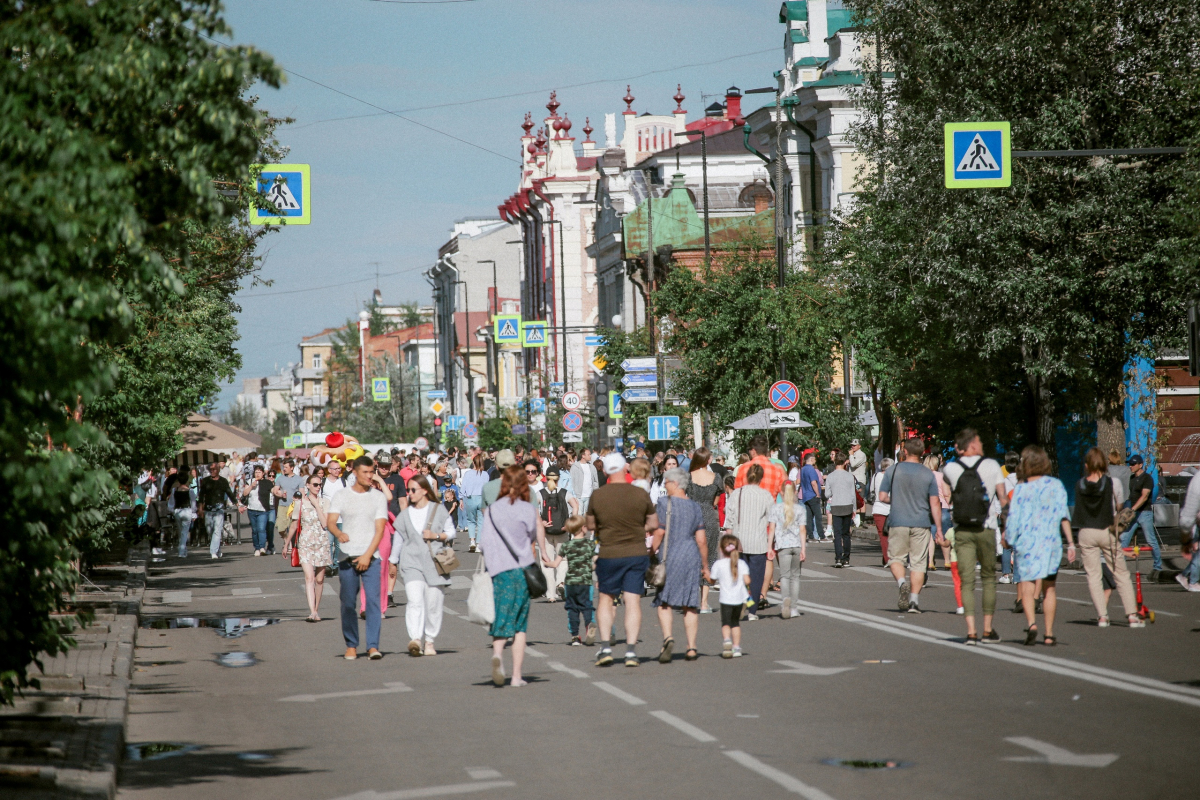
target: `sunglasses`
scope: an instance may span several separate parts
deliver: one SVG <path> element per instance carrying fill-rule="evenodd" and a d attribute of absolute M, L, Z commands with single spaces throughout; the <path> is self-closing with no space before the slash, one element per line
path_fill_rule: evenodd
<path fill-rule="evenodd" d="M 409 493 L 420 492 L 424 490 L 420 488 L 419 488 L 408 488 L 405 493 Z"/>
<path fill-rule="evenodd" d="M 311 481 L 307 484 L 310 486 L 320 486 L 322 481 L 318 480 L 314 480 L 316 481 Z"/>
<path fill-rule="evenodd" d="M 526 475 L 536 475 L 539 473 L 535 470 L 525 470 Z"/>

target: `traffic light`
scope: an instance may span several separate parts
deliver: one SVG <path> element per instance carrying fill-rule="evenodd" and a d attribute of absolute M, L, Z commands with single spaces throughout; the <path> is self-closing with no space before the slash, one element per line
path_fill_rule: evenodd
<path fill-rule="evenodd" d="M 610 386 L 607 378 L 602 376 L 597 378 L 594 384 L 594 401 L 593 405 L 598 425 L 602 425 L 606 424 L 609 416 L 609 396 Z"/>

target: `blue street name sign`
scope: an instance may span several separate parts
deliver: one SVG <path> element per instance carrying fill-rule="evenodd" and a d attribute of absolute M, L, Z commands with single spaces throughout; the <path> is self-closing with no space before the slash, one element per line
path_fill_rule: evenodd
<path fill-rule="evenodd" d="M 514 424 L 511 426 L 511 430 L 514 435 L 521 435 L 527 433 L 527 426 L 524 424 Z"/>
<path fill-rule="evenodd" d="M 431 390 L 426 392 L 427 398 L 432 400 L 433 399 L 445 399 L 447 396 L 447 392 L 444 390 Z"/>
<path fill-rule="evenodd" d="M 635 357 L 624 360 L 621 364 L 621 368 L 627 372 L 642 372 L 646 371 L 653 372 L 657 371 L 657 362 L 655 357 Z"/>
<path fill-rule="evenodd" d="M 679 416 L 652 416 L 648 418 L 648 439 L 652 441 L 669 441 L 678 437 L 679 431 Z"/>
<path fill-rule="evenodd" d="M 604 336 L 597 335 L 585 335 L 585 346 L 590 347 L 599 347 L 604 345 L 606 341 Z"/>
<path fill-rule="evenodd" d="M 631 388 L 626 390 L 621 394 L 625 402 L 636 403 L 650 403 L 658 401 L 658 393 L 656 388 Z"/>
<path fill-rule="evenodd" d="M 622 376 L 622 384 L 627 387 L 636 386 L 657 386 L 657 374 L 652 372 L 632 372 Z"/>

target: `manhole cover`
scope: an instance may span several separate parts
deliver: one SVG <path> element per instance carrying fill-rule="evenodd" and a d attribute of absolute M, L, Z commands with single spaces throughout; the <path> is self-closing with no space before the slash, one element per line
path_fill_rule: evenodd
<path fill-rule="evenodd" d="M 253 653 L 242 651 L 235 651 L 219 655 L 216 660 L 218 664 L 226 667 L 237 668 L 254 666 L 258 662 Z"/>
<path fill-rule="evenodd" d="M 850 769 L 863 770 L 872 770 L 906 768 L 913 765 L 909 762 L 904 762 L 896 760 L 841 759 L 823 759 L 821 763 L 832 766 L 837 766 Z"/>

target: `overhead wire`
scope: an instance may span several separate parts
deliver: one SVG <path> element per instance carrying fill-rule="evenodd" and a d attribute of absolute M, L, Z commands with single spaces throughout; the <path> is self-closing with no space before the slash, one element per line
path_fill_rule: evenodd
<path fill-rule="evenodd" d="M 776 52 L 778 47 L 734 55 L 715 60 L 681 65 L 657 69 L 630 76 L 595 80 L 546 88 L 493 96 L 463 101 L 458 101 L 401 109 L 397 112 L 357 115 L 319 120 L 296 126 L 291 126 L 289 130 L 297 130 L 323 123 L 375 117 L 382 116 L 386 113 L 407 113 L 509 99 L 545 93 L 554 90 L 570 89 L 602 84 L 626 82 L 653 75 L 697 67 L 717 64 L 741 58 Z"/>
<path fill-rule="evenodd" d="M 408 273 L 424 268 L 424 264 L 391 272 L 350 281 L 341 281 L 337 283 L 313 287 L 298 289 L 238 295 L 238 300 L 245 299 L 286 295 L 331 289 L 361 283 Z"/>
<path fill-rule="evenodd" d="M 368 101 L 286 68 L 280 67 L 281 71 L 373 108 L 377 109 L 383 114 L 391 115 L 417 126 L 517 164 L 522 163 L 518 160 L 431 126 L 382 107 Z M 235 46 L 198 32 L 194 31 L 200 36 L 226 48 L 231 48 Z"/>

